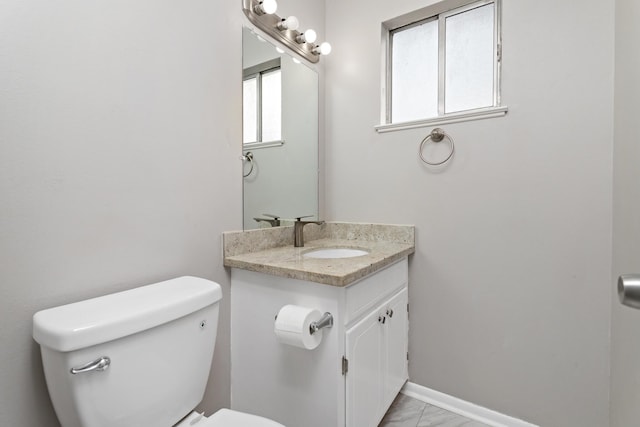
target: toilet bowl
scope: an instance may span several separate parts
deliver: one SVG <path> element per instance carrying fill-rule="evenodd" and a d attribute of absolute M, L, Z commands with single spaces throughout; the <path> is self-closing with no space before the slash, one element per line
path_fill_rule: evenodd
<path fill-rule="evenodd" d="M 284 427 L 283 425 L 272 420 L 258 416 L 227 409 L 221 409 L 209 417 L 205 417 L 201 414 L 194 412 L 174 427 Z"/>
<path fill-rule="evenodd" d="M 57 416 L 63 427 L 285 427 L 278 423 L 259 416 L 223 409 L 208 417 L 193 411 L 203 398 L 211 365 L 217 332 L 219 305 L 222 295 L 220 286 L 208 280 L 187 276 L 41 311 L 34 315 L 33 337 L 40 345 L 47 388 Z"/>

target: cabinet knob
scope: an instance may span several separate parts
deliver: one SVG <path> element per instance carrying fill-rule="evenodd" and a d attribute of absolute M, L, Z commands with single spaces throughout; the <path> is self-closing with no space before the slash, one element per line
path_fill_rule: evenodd
<path fill-rule="evenodd" d="M 392 318 L 394 313 L 393 309 L 387 309 L 386 313 L 389 318 Z"/>
<path fill-rule="evenodd" d="M 379 316 L 378 318 L 378 322 L 382 324 L 385 324 L 386 320 L 386 316 Z"/>

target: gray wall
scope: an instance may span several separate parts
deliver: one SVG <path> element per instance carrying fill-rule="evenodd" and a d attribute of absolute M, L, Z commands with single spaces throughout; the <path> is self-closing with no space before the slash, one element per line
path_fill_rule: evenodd
<path fill-rule="evenodd" d="M 229 404 L 229 278 L 221 259 L 221 231 L 241 228 L 241 66 L 241 2 L 178 1 L 34 1 L 6 0 L 0 10 L 0 315 L 0 426 L 58 426 L 48 398 L 37 346 L 31 338 L 32 314 L 41 309 L 186 274 L 213 279 L 223 286 L 224 298 L 213 370 L 203 406 L 208 412 Z"/>
<path fill-rule="evenodd" d="M 640 30 L 637 24 L 640 19 L 640 6 L 636 0 L 616 0 L 615 100 L 615 127 L 613 217 L 613 284 L 621 273 L 640 273 L 640 167 L 640 124 L 637 119 L 640 108 L 640 84 L 637 79 L 640 74 L 640 57 L 638 53 L 637 42 L 640 37 Z M 638 364 L 640 360 L 640 311 L 622 306 L 615 296 L 612 300 L 611 384 L 611 427 L 622 427 L 638 425 L 640 418 L 640 370 Z"/>
<path fill-rule="evenodd" d="M 456 139 L 457 154 L 448 166 L 438 171 L 425 167 L 417 157 L 417 147 L 431 127 L 378 135 L 372 127 L 379 122 L 380 90 L 380 22 L 431 3 L 420 0 L 385 2 L 327 0 L 327 36 L 336 46 L 326 63 L 327 96 L 327 215 L 328 219 L 416 224 L 418 249 L 410 264 L 410 381 L 544 426 L 599 427 L 608 425 L 609 339 L 611 258 L 614 2 L 532 0 L 504 1 L 503 19 L 504 29 L 503 101 L 510 109 L 507 117 L 442 126 Z"/>

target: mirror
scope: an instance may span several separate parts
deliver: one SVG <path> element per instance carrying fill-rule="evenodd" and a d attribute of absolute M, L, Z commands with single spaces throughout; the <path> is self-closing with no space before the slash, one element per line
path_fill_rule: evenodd
<path fill-rule="evenodd" d="M 289 55 L 245 26 L 243 32 L 243 192 L 244 230 L 290 224 L 287 220 L 302 216 L 318 217 L 318 74 L 300 60 Z M 274 220 L 273 216 L 279 217 L 279 221 Z"/>

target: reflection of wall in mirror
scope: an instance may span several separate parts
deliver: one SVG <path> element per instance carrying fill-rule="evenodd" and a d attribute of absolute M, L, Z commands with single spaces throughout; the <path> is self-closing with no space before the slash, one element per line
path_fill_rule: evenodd
<path fill-rule="evenodd" d="M 244 179 L 244 229 L 251 229 L 270 225 L 267 223 L 258 223 L 252 218 L 262 217 L 264 213 L 279 215 L 283 218 L 291 218 L 304 215 L 318 215 L 318 78 L 316 72 L 302 64 L 295 63 L 289 55 L 277 53 L 273 45 L 259 40 L 245 28 L 243 36 L 243 67 L 249 67 L 281 55 L 282 85 L 282 137 L 285 142 L 283 146 L 253 150 L 255 165 L 254 172 Z"/>

